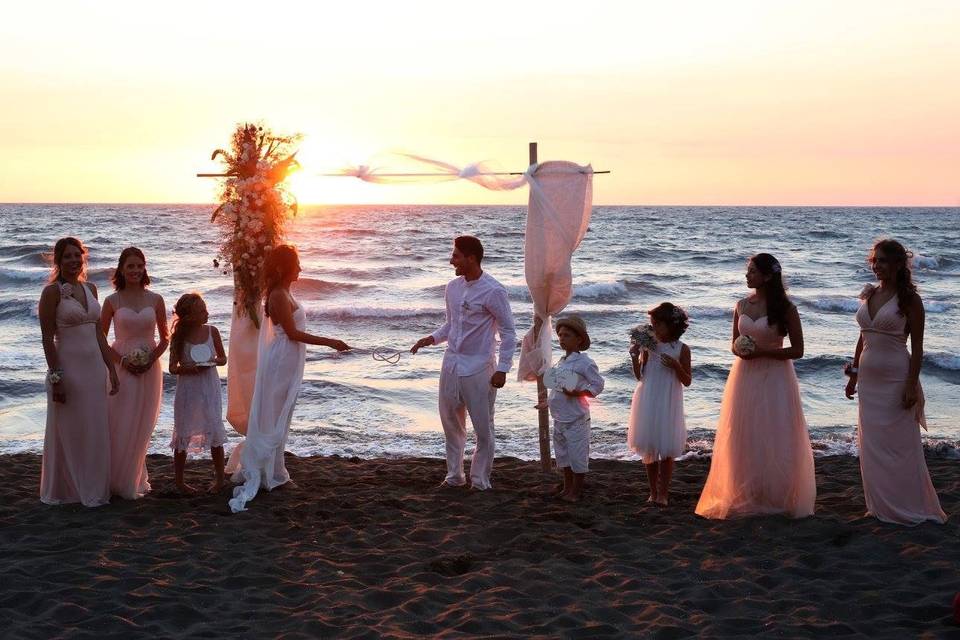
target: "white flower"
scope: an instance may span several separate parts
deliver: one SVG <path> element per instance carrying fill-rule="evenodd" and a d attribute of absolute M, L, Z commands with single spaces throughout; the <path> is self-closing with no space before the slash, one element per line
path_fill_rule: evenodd
<path fill-rule="evenodd" d="M 866 283 L 862 289 L 858 297 L 862 300 L 866 300 L 870 298 L 873 293 L 877 288 L 876 286 L 871 283 Z"/>
<path fill-rule="evenodd" d="M 748 355 L 754 353 L 756 349 L 756 343 L 749 335 L 741 334 L 734 342 L 734 352 L 738 355 Z"/>
<path fill-rule="evenodd" d="M 60 284 L 60 292 L 63 297 L 68 297 L 72 296 L 74 288 L 72 284 L 65 282 Z"/>

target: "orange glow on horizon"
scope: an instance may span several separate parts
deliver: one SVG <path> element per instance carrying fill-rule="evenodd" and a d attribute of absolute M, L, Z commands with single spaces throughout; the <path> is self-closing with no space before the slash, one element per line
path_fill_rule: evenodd
<path fill-rule="evenodd" d="M 526 168 L 527 141 L 539 141 L 541 160 L 566 159 L 613 171 L 595 180 L 595 204 L 890 205 L 960 205 L 960 82 L 960 4 L 950 0 L 773 3 L 764 1 L 664 3 L 604 1 L 589 6 L 589 23 L 577 12 L 491 0 L 483 11 L 426 0 L 414 9 L 376 0 L 361 6 L 288 4 L 269 9 L 280 29 L 272 34 L 249 16 L 263 5 L 240 1 L 230 6 L 172 0 L 145 20 L 135 5 L 109 0 L 92 4 L 55 1 L 10 5 L 0 26 L 0 136 L 0 202 L 212 202 L 217 185 L 193 174 L 211 171 L 210 151 L 225 144 L 236 122 L 261 120 L 279 133 L 303 132 L 302 171 L 290 179 L 300 203 L 525 204 L 525 190 L 499 194 L 462 182 L 375 186 L 350 178 L 321 178 L 314 174 L 365 161 L 381 152 L 400 149 L 456 163 L 494 160 L 509 171 Z"/>

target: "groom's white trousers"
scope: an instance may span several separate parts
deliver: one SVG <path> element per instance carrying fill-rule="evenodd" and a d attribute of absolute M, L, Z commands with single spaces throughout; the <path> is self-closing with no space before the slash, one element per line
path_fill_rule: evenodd
<path fill-rule="evenodd" d="M 478 489 L 488 489 L 492 487 L 490 479 L 495 452 L 494 435 L 494 406 L 497 390 L 489 383 L 494 371 L 494 366 L 490 365 L 480 372 L 469 376 L 457 376 L 453 367 L 440 371 L 439 411 L 446 441 L 447 483 L 453 485 L 463 485 L 465 481 L 463 462 L 467 434 L 466 429 L 466 413 L 471 418 L 477 441 L 470 468 L 471 484 Z"/>

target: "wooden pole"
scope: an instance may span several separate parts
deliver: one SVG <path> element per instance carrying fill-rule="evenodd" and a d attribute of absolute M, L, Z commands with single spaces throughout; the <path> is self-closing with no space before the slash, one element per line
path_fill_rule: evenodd
<path fill-rule="evenodd" d="M 547 408 L 538 409 L 540 457 L 542 472 L 551 472 L 551 458 L 549 424 L 549 412 Z M 538 403 L 546 405 L 547 397 L 547 390 L 544 384 L 542 374 L 537 379 L 537 389 Z M 538 160 L 537 142 L 529 142 L 529 165 L 537 164 Z M 535 313 L 534 322 L 534 343 L 538 343 L 543 321 Z"/>

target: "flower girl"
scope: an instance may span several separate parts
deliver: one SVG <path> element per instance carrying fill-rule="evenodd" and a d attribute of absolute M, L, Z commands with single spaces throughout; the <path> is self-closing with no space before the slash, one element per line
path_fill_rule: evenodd
<path fill-rule="evenodd" d="M 688 326 L 688 317 L 684 310 L 667 301 L 648 311 L 652 325 L 634 331 L 630 355 L 634 373 L 638 381 L 632 401 L 628 433 L 628 446 L 641 456 L 646 468 L 650 489 L 649 501 L 665 507 L 668 503 L 668 490 L 675 458 L 683 453 L 686 441 L 682 386 L 691 385 L 691 355 L 689 347 L 679 340 Z"/>
<path fill-rule="evenodd" d="M 182 493 L 193 493 L 194 489 L 185 484 L 183 476 L 187 452 L 210 448 L 215 470 L 215 479 L 208 489 L 212 493 L 219 491 L 225 484 L 223 444 L 227 441 L 222 418 L 221 383 L 216 367 L 225 365 L 227 360 L 219 332 L 216 327 L 207 324 L 208 314 L 204 300 L 198 293 L 189 293 L 180 297 L 174 308 L 175 319 L 171 339 L 169 372 L 178 377 L 174 405 L 174 426 L 171 447 L 174 451 L 175 484 Z"/>

